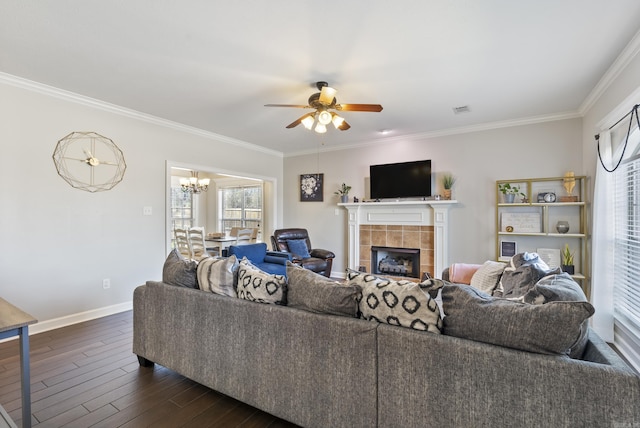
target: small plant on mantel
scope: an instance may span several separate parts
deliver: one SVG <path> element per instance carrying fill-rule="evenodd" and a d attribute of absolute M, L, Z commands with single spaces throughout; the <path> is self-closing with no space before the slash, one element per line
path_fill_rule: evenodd
<path fill-rule="evenodd" d="M 345 184 L 347 183 L 342 183 L 342 184 L 337 191 L 333 193 L 339 196 L 340 196 L 341 200 L 342 203 L 346 203 L 348 200 L 348 194 L 352 187 L 348 185 Z"/>
<path fill-rule="evenodd" d="M 456 181 L 456 179 L 452 174 L 446 173 L 448 174 L 444 174 L 442 178 L 442 182 L 444 190 L 444 197 L 447 201 L 451 199 L 451 190 Z"/>
<path fill-rule="evenodd" d="M 575 271 L 574 262 L 574 255 L 571 251 L 568 244 L 565 244 L 565 246 L 561 253 L 562 265 L 562 270 L 568 274 L 573 275 Z"/>

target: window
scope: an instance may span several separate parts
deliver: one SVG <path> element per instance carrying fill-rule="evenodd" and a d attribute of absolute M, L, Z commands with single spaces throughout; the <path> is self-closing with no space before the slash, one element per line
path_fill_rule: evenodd
<path fill-rule="evenodd" d="M 614 343 L 636 366 L 640 365 L 640 181 L 640 132 L 636 125 L 630 134 L 625 156 L 620 165 L 613 174 L 614 196 L 613 218 L 615 223 L 613 286 Z M 619 148 L 624 145 L 628 128 L 622 133 L 612 133 L 612 143 L 618 143 Z"/>
<path fill-rule="evenodd" d="M 219 230 L 223 231 L 228 234 L 232 227 L 250 227 L 260 229 L 260 225 L 262 221 L 262 185 L 251 185 L 245 186 L 226 187 L 219 190 L 219 200 L 220 214 L 219 216 L 220 226 Z"/>
<path fill-rule="evenodd" d="M 172 176 L 171 179 L 171 229 L 172 231 L 176 228 L 190 229 L 194 225 L 193 194 L 182 191 L 180 184 L 180 177 Z M 174 238 L 172 233 L 172 248 L 175 248 Z"/>

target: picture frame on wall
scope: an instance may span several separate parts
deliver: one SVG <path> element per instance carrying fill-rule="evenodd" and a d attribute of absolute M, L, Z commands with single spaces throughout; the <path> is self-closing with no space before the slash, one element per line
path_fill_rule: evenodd
<path fill-rule="evenodd" d="M 514 241 L 500 241 L 500 252 L 499 261 L 509 261 L 517 252 L 517 243 Z"/>
<path fill-rule="evenodd" d="M 318 174 L 300 174 L 300 202 L 323 202 L 323 185 L 324 181 L 322 172 Z"/>

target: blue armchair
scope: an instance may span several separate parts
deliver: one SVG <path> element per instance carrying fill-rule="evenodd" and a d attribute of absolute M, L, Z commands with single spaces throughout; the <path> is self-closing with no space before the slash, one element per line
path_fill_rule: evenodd
<path fill-rule="evenodd" d="M 267 243 L 254 243 L 256 244 L 242 245 L 241 246 L 233 245 L 229 246 L 228 255 L 235 255 L 240 261 L 244 256 L 254 265 L 260 269 L 268 273 L 282 275 L 286 276 L 286 260 L 292 260 L 291 253 L 267 251 Z"/>

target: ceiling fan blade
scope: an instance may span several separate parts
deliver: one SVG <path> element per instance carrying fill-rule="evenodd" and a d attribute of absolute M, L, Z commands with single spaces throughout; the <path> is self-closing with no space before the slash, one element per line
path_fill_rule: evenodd
<path fill-rule="evenodd" d="M 308 105 L 302 105 L 284 104 L 266 104 L 263 106 L 270 107 L 281 107 L 300 108 L 314 108 Z"/>
<path fill-rule="evenodd" d="M 378 104 L 337 104 L 335 107 L 336 110 L 345 111 L 351 111 L 372 112 L 379 112 L 383 110 L 382 106 Z"/>
<path fill-rule="evenodd" d="M 315 112 L 311 113 L 308 113 L 302 116 L 295 121 L 285 127 L 288 129 L 289 129 L 293 128 L 297 126 L 306 118 L 315 114 Z"/>
<path fill-rule="evenodd" d="M 326 106 L 328 106 L 332 104 L 334 99 L 337 92 L 337 90 L 328 86 L 323 86 L 321 90 L 319 99 L 318 101 L 322 104 Z"/>
<path fill-rule="evenodd" d="M 350 125 L 345 121 L 343 121 L 338 127 L 339 130 L 344 131 L 348 130 L 350 127 Z"/>

